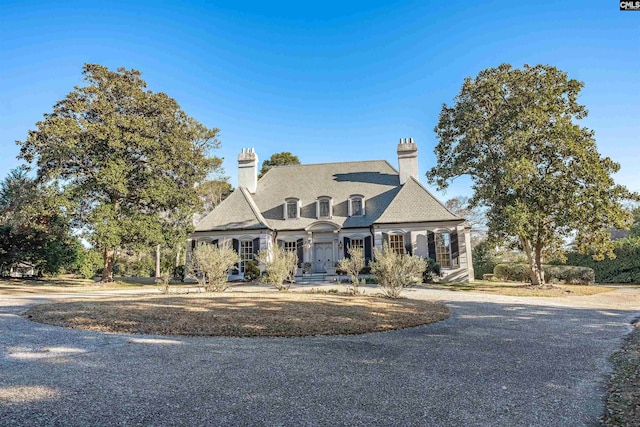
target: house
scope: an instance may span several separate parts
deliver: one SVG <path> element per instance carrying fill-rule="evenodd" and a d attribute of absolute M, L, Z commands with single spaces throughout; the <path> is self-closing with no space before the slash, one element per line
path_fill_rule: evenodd
<path fill-rule="evenodd" d="M 338 260 L 346 256 L 349 247 L 363 248 L 367 260 L 371 260 L 374 247 L 381 248 L 385 241 L 394 251 L 433 258 L 440 264 L 445 279 L 467 281 L 473 277 L 470 240 L 470 228 L 463 219 L 452 213 L 418 182 L 418 149 L 412 138 L 403 138 L 397 146 L 398 170 L 383 160 L 296 165 L 273 167 L 258 181 L 258 157 L 253 149 L 243 149 L 238 158 L 238 188 L 196 225 L 194 233 L 189 237 L 187 257 L 198 242 L 231 245 L 242 261 L 231 278 L 242 277 L 245 265 L 260 249 L 270 249 L 276 244 L 297 253 L 300 266 L 308 262 L 314 272 L 324 272 L 331 269 Z"/>

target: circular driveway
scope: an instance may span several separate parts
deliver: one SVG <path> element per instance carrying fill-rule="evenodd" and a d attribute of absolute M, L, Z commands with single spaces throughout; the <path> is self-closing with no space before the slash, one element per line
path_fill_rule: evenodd
<path fill-rule="evenodd" d="M 640 288 L 624 288 L 588 297 L 526 298 L 419 289 L 406 292 L 408 297 L 444 300 L 453 313 L 450 319 L 434 324 L 398 331 L 351 336 L 292 338 L 235 338 L 122 335 L 73 330 L 34 323 L 18 315 L 29 306 L 41 302 L 82 296 L 61 294 L 0 296 L 0 424 L 11 426 L 53 425 L 68 426 L 126 425 L 418 425 L 441 426 L 464 425 L 535 425 L 539 426 L 596 425 L 604 407 L 605 385 L 610 369 L 607 357 L 620 347 L 632 319 L 640 314 Z M 114 294 L 104 291 L 83 296 L 96 297 Z"/>

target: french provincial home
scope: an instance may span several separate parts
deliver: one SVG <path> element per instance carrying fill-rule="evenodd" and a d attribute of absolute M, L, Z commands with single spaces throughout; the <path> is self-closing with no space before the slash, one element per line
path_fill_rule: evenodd
<path fill-rule="evenodd" d="M 278 245 L 297 254 L 299 266 L 317 273 L 331 272 L 339 259 L 348 256 L 348 248 L 362 248 L 368 261 L 372 260 L 374 247 L 381 248 L 385 242 L 395 252 L 433 258 L 441 267 L 444 280 L 467 281 L 473 277 L 470 240 L 470 228 L 463 219 L 452 213 L 424 187 L 418 181 L 418 149 L 412 138 L 403 138 L 397 146 L 398 170 L 384 160 L 295 165 L 274 167 L 258 180 L 258 154 L 252 149 L 243 149 L 238 158 L 238 188 L 195 226 L 195 232 L 189 237 L 187 257 L 199 242 L 230 245 L 237 252 L 242 261 L 232 273 L 232 279 L 242 277 L 247 262 L 253 259 L 259 250 L 269 250 Z"/>

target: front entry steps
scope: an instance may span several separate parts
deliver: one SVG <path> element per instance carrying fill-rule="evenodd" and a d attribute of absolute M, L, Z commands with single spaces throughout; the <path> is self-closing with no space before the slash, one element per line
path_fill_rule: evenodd
<path fill-rule="evenodd" d="M 332 283 L 338 281 L 338 275 L 330 275 L 326 273 L 310 273 L 306 274 L 295 276 L 295 284 L 309 284 Z"/>

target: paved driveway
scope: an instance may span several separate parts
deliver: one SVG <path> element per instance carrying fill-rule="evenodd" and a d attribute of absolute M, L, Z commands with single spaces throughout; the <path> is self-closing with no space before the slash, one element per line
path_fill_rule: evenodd
<path fill-rule="evenodd" d="M 621 289 L 615 292 L 588 297 L 544 299 L 478 295 L 458 292 L 415 290 L 409 296 L 445 300 L 453 313 L 451 319 L 431 325 L 399 331 L 352 336 L 275 339 L 243 339 L 120 335 L 71 330 L 33 323 L 17 315 L 30 305 L 54 297 L 48 296 L 0 297 L 0 425 L 148 425 L 426 425 L 430 426 L 477 425 L 555 425 L 559 426 L 596 425 L 603 409 L 604 384 L 610 368 L 606 358 L 621 345 L 621 339 L 629 330 L 629 322 L 640 313 L 640 289 Z"/>

